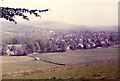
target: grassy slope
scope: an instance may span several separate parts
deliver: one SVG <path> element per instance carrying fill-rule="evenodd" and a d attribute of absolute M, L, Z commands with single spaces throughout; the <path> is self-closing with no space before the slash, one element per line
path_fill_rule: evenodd
<path fill-rule="evenodd" d="M 22 76 L 21 74 L 21 76 L 9 77 L 2 77 L 5 78 L 33 78 L 31 79 L 36 78 L 50 78 L 54 76 L 57 78 L 69 78 L 71 77 L 78 78 L 82 77 L 87 78 L 99 78 L 103 76 L 108 76 L 108 78 L 116 78 L 117 76 L 117 72 L 118 70 L 117 65 L 97 65 L 93 66 L 84 67 L 75 67 L 72 69 L 63 70 L 51 72 L 40 73 L 36 73 Z M 55 66 L 57 65 L 46 63 L 41 61 L 37 61 L 27 60 L 23 62 L 24 61 L 10 62 L 7 60 L 6 64 L 4 61 L 3 64 L 3 70 L 2 68 L 3 74 L 6 73 L 14 72 L 18 71 L 22 71 L 34 69 L 43 68 Z M 107 54 L 105 53 L 109 53 L 113 54 L 118 52 L 116 50 L 115 48 L 112 48 L 108 49 L 98 49 L 86 50 L 76 51 L 72 52 L 72 51 L 68 53 L 68 52 L 62 54 L 71 54 L 70 55 L 74 53 L 75 54 L 83 54 L 83 55 L 95 53 L 98 54 L 102 53 Z M 101 73 L 101 76 L 98 77 L 92 76 L 97 73 Z M 54 56 L 56 54 L 60 54 L 62 53 L 56 53 L 51 55 Z M 7 59 L 10 59 L 8 58 L 12 59 L 10 58 L 12 57 L 7 57 Z M 49 56 L 45 58 L 49 59 L 51 58 L 48 58 Z M 38 55 L 33 55 L 36 56 L 40 56 Z M 60 59 L 57 60 L 60 61 Z M 5 58 L 6 58 L 6 57 L 2 57 Z M 49 53 L 48 55 L 50 55 Z"/>
<path fill-rule="evenodd" d="M 92 61 L 104 59 L 117 58 L 118 54 L 118 50 L 115 48 L 102 48 L 98 49 L 94 49 L 82 50 L 69 51 L 61 53 L 62 52 L 58 53 L 54 53 L 40 54 L 36 54 L 31 56 L 36 56 L 42 59 L 54 62 L 61 63 L 73 64 L 83 62 L 91 62 Z"/>
<path fill-rule="evenodd" d="M 20 57 L 16 56 L 4 56 L 3 55 L 2 60 L 3 65 L 4 63 L 8 63 L 21 62 L 32 60 L 33 58 L 25 56 L 18 56 Z"/>
<path fill-rule="evenodd" d="M 67 79 L 72 77 L 75 78 L 79 78 L 83 77 L 81 78 L 92 79 L 100 79 L 104 76 L 107 76 L 107 79 L 113 79 L 117 78 L 118 74 L 117 72 L 118 72 L 117 66 L 113 65 L 94 65 L 96 66 L 92 66 L 84 67 L 85 68 L 77 66 L 71 69 L 67 69 L 59 70 L 52 72 L 38 73 L 31 74 L 27 75 L 24 75 L 12 77 L 2 77 L 5 78 L 9 78 L 13 79 L 11 78 L 18 79 L 45 79 L 55 77 L 58 79 L 62 78 L 63 79 Z M 100 73 L 100 76 L 95 76 L 93 75 L 97 74 Z"/>
<path fill-rule="evenodd" d="M 19 59 L 19 61 L 18 60 L 16 62 L 13 62 L 16 59 L 16 57 L 15 58 L 14 57 L 12 57 L 13 61 L 10 62 L 7 62 L 7 63 L 6 62 L 5 63 L 3 62 L 3 64 L 2 64 L 2 72 L 4 75 L 5 73 L 10 73 L 10 72 L 26 71 L 26 70 L 38 69 L 38 68 L 46 68 L 46 67 L 51 67 L 51 66 L 54 66 L 53 64 L 49 64 L 41 61 L 33 61 L 33 60 L 21 61 L 22 59 L 18 58 Z M 3 57 L 3 58 L 6 58 L 11 60 L 11 57 Z M 27 59 L 27 58 L 26 59 Z M 20 62 L 19 61 L 20 61 Z"/>

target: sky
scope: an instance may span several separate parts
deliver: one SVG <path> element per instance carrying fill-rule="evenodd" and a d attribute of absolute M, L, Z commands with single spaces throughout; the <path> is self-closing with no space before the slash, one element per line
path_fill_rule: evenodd
<path fill-rule="evenodd" d="M 25 0 L 3 0 L 5 1 L 0 1 L 0 5 L 5 6 L 12 7 L 33 9 L 44 9 L 49 8 L 50 10 L 49 12 L 43 13 L 41 14 L 42 18 L 41 19 L 31 16 L 29 16 L 30 20 L 33 21 L 41 21 L 43 20 L 61 22 L 73 24 L 79 25 L 96 26 L 110 26 L 117 25 L 118 23 L 118 0 L 58 0 L 60 1 L 54 0 Z M 17 18 L 17 21 L 26 21 L 20 18 Z"/>

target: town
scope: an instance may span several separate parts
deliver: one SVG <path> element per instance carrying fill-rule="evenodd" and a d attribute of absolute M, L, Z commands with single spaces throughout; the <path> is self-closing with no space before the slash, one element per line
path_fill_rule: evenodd
<path fill-rule="evenodd" d="M 37 53 L 47 53 L 52 52 L 50 53 L 55 52 L 65 52 L 71 50 L 83 50 L 99 48 L 104 47 L 108 48 L 113 46 L 117 46 L 118 44 L 118 32 L 116 31 L 106 31 L 108 32 L 102 31 L 83 31 L 85 32 L 77 31 L 69 31 L 65 32 L 59 31 L 60 32 L 53 30 L 46 30 L 48 31 L 43 31 L 45 32 L 40 35 L 40 38 L 35 39 L 29 42 L 24 39 L 24 42 L 21 43 L 19 40 L 20 39 L 14 38 L 9 42 L 3 45 L 0 51 L 1 55 L 19 55 L 17 56 L 22 55 L 27 55 Z"/>

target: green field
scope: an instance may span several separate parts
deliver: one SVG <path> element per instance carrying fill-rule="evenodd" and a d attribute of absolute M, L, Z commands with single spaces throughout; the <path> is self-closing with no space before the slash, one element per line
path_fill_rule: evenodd
<path fill-rule="evenodd" d="M 36 70 L 35 72 L 27 74 L 22 75 L 8 76 L 3 76 L 3 79 L 10 78 L 14 79 L 17 78 L 22 79 L 20 78 L 35 79 L 45 79 L 54 77 L 58 79 L 78 78 L 83 78 L 96 79 L 100 79 L 103 77 L 107 78 L 108 79 L 114 79 L 118 77 L 118 67 L 117 63 L 114 63 L 114 60 L 117 60 L 118 53 L 118 49 L 116 48 L 98 48 L 100 49 L 96 49 L 82 50 L 70 51 L 59 53 L 51 53 L 41 54 L 37 54 L 26 56 L 19 56 L 21 57 L 15 56 L 4 56 L 3 58 L 2 69 L 3 75 L 6 74 L 16 72 L 25 71 Z M 44 62 L 40 60 L 41 61 L 36 61 L 32 58 L 30 57 L 35 57 L 35 56 L 39 57 L 41 59 L 57 63 L 72 64 L 73 64 L 73 66 L 63 66 L 50 63 Z M 109 62 L 112 57 L 112 61 L 110 63 L 96 63 L 92 65 L 90 65 L 94 62 L 99 61 L 109 60 L 107 61 Z M 56 67 L 59 69 L 57 70 L 49 71 L 48 67 Z M 39 69 L 43 69 L 43 72 L 39 71 Z M 87 65 L 86 62 L 90 62 L 91 63 Z M 94 75 L 98 74 L 99 72 L 99 75 L 97 76 Z M 85 64 L 80 64 L 80 63 L 84 63 Z M 79 65 L 74 65 L 76 64 L 78 64 Z"/>
<path fill-rule="evenodd" d="M 92 62 L 93 61 L 105 59 L 116 58 L 118 57 L 118 49 L 116 48 L 96 48 L 98 49 L 93 49 L 83 50 L 79 50 L 69 51 L 61 53 L 62 52 L 58 53 L 53 53 L 39 54 L 31 55 L 35 57 L 36 57 L 36 56 L 40 58 L 41 59 L 43 59 L 49 61 L 60 63 L 70 64 L 74 64 L 84 62 Z"/>
<path fill-rule="evenodd" d="M 77 66 L 71 69 L 67 69 L 59 70 L 51 72 L 40 73 L 36 73 L 27 75 L 23 75 L 11 77 L 12 76 L 8 77 L 3 77 L 4 80 L 4 78 L 13 79 L 50 79 L 54 77 L 57 79 L 67 79 L 71 78 L 75 79 L 79 78 L 92 79 L 100 79 L 105 76 L 107 80 L 108 79 L 117 79 L 118 77 L 118 73 L 117 66 L 113 65 L 95 65 L 97 66 L 93 66 L 83 67 L 85 68 L 81 67 L 77 67 Z M 101 75 L 96 75 L 99 74 Z"/>
<path fill-rule="evenodd" d="M 21 57 L 15 56 L 14 57 L 10 56 L 6 56 L 4 57 L 3 58 L 2 70 L 2 74 L 4 74 L 14 72 L 23 71 L 35 69 L 42 68 L 51 67 L 55 65 L 47 63 L 40 61 L 34 61 L 33 58 L 28 57 L 24 56 L 22 58 L 24 59 L 21 59 Z M 10 63 L 9 61 L 10 59 Z M 16 63 L 15 61 L 16 59 Z"/>

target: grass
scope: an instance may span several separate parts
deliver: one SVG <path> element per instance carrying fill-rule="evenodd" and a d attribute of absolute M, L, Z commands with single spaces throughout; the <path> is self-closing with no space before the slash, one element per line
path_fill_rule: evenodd
<path fill-rule="evenodd" d="M 100 64 L 102 65 L 97 64 L 93 66 L 82 67 L 76 66 L 74 68 L 70 69 L 66 69 L 58 70 L 51 72 L 47 72 L 41 73 L 39 72 L 27 75 L 19 75 L 11 77 L 7 76 L 3 76 L 3 79 L 9 78 L 10 79 L 39 79 L 45 79 L 55 77 L 58 79 L 62 78 L 63 79 L 67 79 L 72 77 L 73 78 L 79 78 L 81 77 L 86 78 L 99 79 L 104 76 L 107 76 L 108 79 L 112 79 L 116 78 L 118 74 L 117 75 L 118 70 L 118 66 L 113 64 Z M 118 49 L 116 48 L 99 48 L 101 49 L 96 49 L 82 50 L 70 51 L 59 53 L 52 53 L 40 54 L 36 54 L 32 55 L 33 57 L 36 56 L 42 59 L 52 61 L 59 63 L 62 63 L 73 64 L 92 61 L 106 59 L 113 58 L 118 56 Z M 40 69 L 50 67 L 59 66 L 57 65 L 48 63 L 41 61 L 34 61 L 33 58 L 26 56 L 22 56 L 18 57 L 14 56 L 5 56 L 4 58 L 3 56 L 2 70 L 3 74 L 9 73 L 22 71 L 26 71 Z M 93 76 L 98 73 L 100 73 L 100 76 Z"/>
<path fill-rule="evenodd" d="M 46 68 L 46 67 L 52 67 L 53 66 L 56 66 L 52 64 L 49 64 L 41 61 L 33 61 L 33 59 L 29 59 L 29 60 L 22 60 L 21 57 L 20 58 L 18 57 L 15 63 L 15 62 L 16 57 L 10 57 L 11 56 L 3 57 L 4 59 L 8 59 L 6 62 L 3 62 L 3 64 L 2 64 L 2 74 L 11 73 L 11 72 L 26 71 L 26 70 L 38 69 L 38 68 Z M 28 57 L 27 58 L 25 57 L 22 58 L 25 59 L 26 58 L 27 59 Z M 11 62 L 9 62 L 8 60 L 10 59 Z M 13 61 L 11 61 L 11 58 L 13 59 Z M 19 61 L 18 61 L 19 58 Z M 8 62 L 7 61 L 8 61 Z"/>
<path fill-rule="evenodd" d="M 73 64 L 83 62 L 89 62 L 97 60 L 106 59 L 113 58 L 117 58 L 118 56 L 118 52 L 117 48 L 102 48 L 98 49 L 94 49 L 82 50 L 69 51 L 61 53 L 62 52 L 58 53 L 54 53 L 40 54 L 36 54 L 31 56 L 36 56 L 42 59 L 55 62 L 60 63 L 65 63 L 70 64 L 68 63 Z"/>
<path fill-rule="evenodd" d="M 57 79 L 65 79 L 72 78 L 76 79 L 79 78 L 94 79 L 100 79 L 104 76 L 107 76 L 107 79 L 116 79 L 118 75 L 117 71 L 118 72 L 117 66 L 113 65 L 94 65 L 96 66 L 92 66 L 84 67 L 85 68 L 77 66 L 71 69 L 67 69 L 59 70 L 52 72 L 38 73 L 31 74 L 27 75 L 24 75 L 12 77 L 3 77 L 4 80 L 4 78 L 17 79 L 29 79 L 27 78 L 32 79 L 49 79 L 47 78 L 52 79 L 50 78 L 55 77 Z M 95 76 L 95 74 L 98 74 L 99 72 L 100 74 L 99 76 Z"/>
<path fill-rule="evenodd" d="M 9 63 L 22 62 L 32 60 L 32 58 L 27 56 L 3 56 L 2 59 L 2 63 Z"/>

